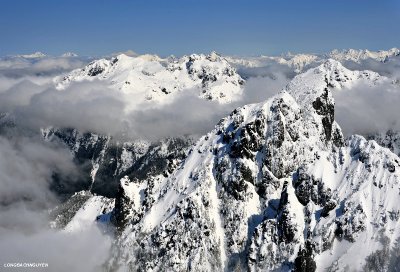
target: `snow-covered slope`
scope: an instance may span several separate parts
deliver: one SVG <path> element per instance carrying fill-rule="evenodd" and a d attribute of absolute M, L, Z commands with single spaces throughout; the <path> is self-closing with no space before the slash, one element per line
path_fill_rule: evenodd
<path fill-rule="evenodd" d="M 329 88 L 335 91 L 339 91 L 346 88 L 349 89 L 353 86 L 359 84 L 364 84 L 367 86 L 373 86 L 388 81 L 389 79 L 374 72 L 370 71 L 352 71 L 344 67 L 340 62 L 330 59 L 319 66 L 297 76 L 287 85 L 286 89 L 301 99 L 297 100 L 305 106 L 309 108 L 311 107 L 316 95 L 315 90 L 318 89 L 324 89 Z"/>
<path fill-rule="evenodd" d="M 195 55 L 185 56 L 179 59 L 171 58 L 165 59 L 161 59 L 157 56 L 151 55 L 144 55 L 133 57 L 122 54 L 110 59 L 101 59 L 93 62 L 82 69 L 73 70 L 68 76 L 56 78 L 57 88 L 61 90 L 65 88 L 73 82 L 99 80 L 103 81 L 106 85 L 123 93 L 133 95 L 132 99 L 138 103 L 148 100 L 163 103 L 170 101 L 175 95 L 183 90 L 194 89 L 200 97 L 210 100 L 215 100 L 222 103 L 226 103 L 234 101 L 239 98 L 243 91 L 241 87 L 244 81 L 229 64 L 225 59 L 213 52 L 209 55 Z"/>
<path fill-rule="evenodd" d="M 87 192 L 79 192 L 78 194 L 84 195 L 85 194 L 87 195 L 88 199 L 78 211 L 74 215 L 67 225 L 64 228 L 65 231 L 70 232 L 78 232 L 83 230 L 88 229 L 94 225 L 96 221 L 105 222 L 110 222 L 111 213 L 114 205 L 114 199 L 109 199 L 105 197 L 101 196 L 92 195 Z"/>
<path fill-rule="evenodd" d="M 334 120 L 334 102 L 331 91 L 362 80 L 373 83 L 380 79 L 376 73 L 349 71 L 335 61 L 330 60 L 318 67 L 296 77 L 286 90 L 265 102 L 244 106 L 233 111 L 231 115 L 221 120 L 214 130 L 202 137 L 192 149 L 186 159 L 176 164 L 175 170 L 143 180 L 131 180 L 127 177 L 122 179 L 110 220 L 117 226 L 120 234 L 109 267 L 114 269 L 127 267 L 133 270 L 172 271 L 194 270 L 199 271 L 247 270 L 254 271 L 287 271 L 293 269 L 304 271 L 325 270 L 336 271 L 369 269 L 378 263 L 388 268 L 392 252 L 400 235 L 398 196 L 400 185 L 400 159 L 390 150 L 360 136 L 353 136 L 346 142 L 339 126 Z M 383 248 L 389 249 L 387 255 L 381 257 Z"/>

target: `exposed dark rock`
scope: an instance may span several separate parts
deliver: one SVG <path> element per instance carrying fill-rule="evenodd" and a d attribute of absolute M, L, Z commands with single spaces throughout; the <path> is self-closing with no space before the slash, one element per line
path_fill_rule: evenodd
<path fill-rule="evenodd" d="M 279 211 L 277 221 L 278 219 L 278 229 L 279 233 L 280 241 L 287 243 L 289 243 L 293 241 L 295 236 L 296 228 L 296 226 L 291 222 L 292 218 L 291 217 L 290 212 L 287 206 L 289 200 L 288 197 L 287 188 L 288 184 L 286 181 L 283 187 L 280 199 L 279 207 L 278 209 Z"/>
<path fill-rule="evenodd" d="M 354 242 L 359 233 L 366 229 L 366 224 L 365 220 L 366 216 L 361 204 L 357 204 L 353 202 L 345 202 L 343 209 L 343 215 L 336 220 L 337 228 L 334 234 L 339 238 L 343 238 L 351 242 Z"/>
<path fill-rule="evenodd" d="M 295 260 L 295 267 L 294 271 L 297 272 L 312 272 L 316 271 L 316 263 L 313 259 L 313 252 L 312 245 L 310 241 L 306 241 L 304 248 L 300 248 L 298 255 Z"/>
<path fill-rule="evenodd" d="M 329 99 L 330 93 L 328 89 L 326 88 L 324 92 L 321 96 L 316 98 L 316 99 L 313 103 L 313 107 L 316 111 L 317 114 L 323 116 L 322 121 L 323 127 L 325 132 L 325 136 L 327 141 L 330 141 L 332 137 L 332 127 L 334 120 L 334 103 L 332 99 Z"/>
<path fill-rule="evenodd" d="M 325 187 L 322 181 L 313 177 L 308 175 L 305 166 L 300 166 L 297 171 L 293 181 L 295 189 L 295 193 L 297 198 L 301 204 L 306 205 L 311 201 L 315 204 L 319 205 L 324 207 L 322 211 L 321 216 L 326 217 L 329 213 L 329 211 L 333 210 L 336 206 L 336 202 L 332 198 L 332 193 L 330 189 Z"/>
<path fill-rule="evenodd" d="M 115 200 L 115 206 L 111 216 L 111 221 L 119 230 L 123 230 L 129 222 L 135 224 L 140 220 L 141 216 L 135 209 L 133 199 L 131 199 L 125 190 L 125 186 L 129 186 L 129 179 L 124 179 L 126 180 L 121 180 Z M 125 182 L 127 184 L 121 184 Z M 140 196 L 135 196 L 138 197 Z"/>
<path fill-rule="evenodd" d="M 94 66 L 96 67 L 92 67 L 88 72 L 88 75 L 93 77 L 98 75 L 102 73 L 103 71 L 104 73 L 104 68 L 100 66 Z"/>

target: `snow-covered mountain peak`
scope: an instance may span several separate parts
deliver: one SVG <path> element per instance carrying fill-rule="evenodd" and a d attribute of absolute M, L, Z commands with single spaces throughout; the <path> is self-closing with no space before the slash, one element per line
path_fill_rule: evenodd
<path fill-rule="evenodd" d="M 247 105 L 235 110 L 218 124 L 214 130 L 200 139 L 183 163 L 167 176 L 161 176 L 144 183 L 138 183 L 135 188 L 146 188 L 144 194 L 154 199 L 146 208 L 129 204 L 141 197 L 139 193 L 129 199 L 125 199 L 132 191 L 123 192 L 119 208 L 115 217 L 125 222 L 135 222 L 124 230 L 122 241 L 126 245 L 136 244 L 135 239 L 143 233 L 148 233 L 142 241 L 140 255 L 146 254 L 150 257 L 128 265 L 139 270 L 147 267 L 157 270 L 165 265 L 173 270 L 183 270 L 188 264 L 184 261 L 176 261 L 183 256 L 195 256 L 200 250 L 203 254 L 190 262 L 194 270 L 209 271 L 233 270 L 243 261 L 253 266 L 246 253 L 256 226 L 264 220 L 282 220 L 274 218 L 280 213 L 267 207 L 270 200 L 278 198 L 285 185 L 291 190 L 290 205 L 282 202 L 282 206 L 294 207 L 295 211 L 303 214 L 301 206 L 296 207 L 296 197 L 291 185 L 287 186 L 288 179 L 300 165 L 314 162 L 317 152 L 328 152 L 332 146 L 342 145 L 341 141 L 331 140 L 326 137 L 323 127 L 323 115 L 315 117 L 312 123 L 304 119 L 300 107 L 292 96 L 286 92 L 282 92 L 276 96 L 263 103 Z M 298 243 L 304 243 L 303 230 L 304 218 L 293 218 L 293 232 L 295 239 L 282 237 L 282 243 L 291 248 L 286 257 L 295 256 L 298 249 Z M 270 265 L 278 267 L 285 257 L 280 257 L 271 261 Z M 336 139 L 341 139 L 340 130 L 335 124 L 331 124 L 337 135 Z M 193 241 L 204 241 L 189 245 L 185 242 L 189 237 Z M 326 214 L 333 208 L 326 207 Z M 127 254 L 133 251 L 127 246 Z M 154 248 L 154 243 L 161 244 Z M 275 249 L 277 254 L 282 250 Z"/>
<path fill-rule="evenodd" d="M 143 59 L 143 60 L 153 62 L 151 61 L 159 62 L 163 60 L 163 59 L 158 56 L 159 55 L 151 54 L 145 54 L 143 55 L 139 55 L 136 57 Z M 124 54 L 122 55 L 126 56 L 128 55 Z"/>
<path fill-rule="evenodd" d="M 126 187 L 114 216 L 127 224 L 121 236 L 123 257 L 122 265 L 127 265 L 134 270 L 148 269 L 181 271 L 189 267 L 201 271 L 246 270 L 254 271 L 289 270 L 295 268 L 301 271 L 323 270 L 338 261 L 341 267 L 364 264 L 367 256 L 380 248 L 379 242 L 371 243 L 368 248 L 362 248 L 366 239 L 371 240 L 379 230 L 383 236 L 395 232 L 394 238 L 398 237 L 398 210 L 395 206 L 397 191 L 389 189 L 398 186 L 400 171 L 398 158 L 388 150 L 360 136 L 353 136 L 346 145 L 337 124 L 330 117 L 332 106 L 329 101 L 320 101 L 316 114 L 305 114 L 306 109 L 287 92 L 282 92 L 266 102 L 244 106 L 235 110 L 218 124 L 215 129 L 200 139 L 189 153 L 187 158 L 172 173 L 142 182 L 134 181 L 133 190 Z M 356 265 L 347 258 L 349 251 L 361 257 Z M 319 68 L 342 69 L 334 61 Z M 143 195 L 152 200 L 133 205 Z"/>
<path fill-rule="evenodd" d="M 186 56 L 184 56 L 180 59 L 178 59 L 178 63 L 186 63 L 186 66 L 190 67 L 194 67 L 198 69 L 211 68 L 217 68 L 218 66 L 218 69 L 223 68 L 221 67 L 230 69 L 230 65 L 226 59 L 216 52 L 212 51 L 211 53 L 206 55 L 204 54 L 193 54 Z"/>
<path fill-rule="evenodd" d="M 331 90 L 337 91 L 344 88 L 349 88 L 353 85 L 363 83 L 371 86 L 376 84 L 380 81 L 388 80 L 387 78 L 379 75 L 378 73 L 370 71 L 352 71 L 343 66 L 338 60 L 328 59 L 318 66 L 298 75 L 286 86 L 286 90 L 297 99 L 296 100 L 308 109 L 311 108 L 313 102 L 315 101 L 316 97 L 320 97 L 326 93 L 331 97 Z"/>
<path fill-rule="evenodd" d="M 212 51 L 208 56 L 208 58 L 210 61 L 214 61 L 218 60 L 220 56 L 216 51 Z"/>
<path fill-rule="evenodd" d="M 69 58 L 70 57 L 78 57 L 78 55 L 76 53 L 72 52 L 66 52 L 62 54 L 61 57 Z"/>
<path fill-rule="evenodd" d="M 94 61 L 83 68 L 72 71 L 69 75 L 55 79 L 57 88 L 61 90 L 66 88 L 70 83 L 74 82 L 98 80 L 104 81 L 105 85 L 127 94 L 135 95 L 137 101 L 153 101 L 160 103 L 170 100 L 175 95 L 184 90 L 195 90 L 199 97 L 209 100 L 214 100 L 224 104 L 238 99 L 242 92 L 243 79 L 237 74 L 235 69 L 223 58 L 214 52 L 209 55 L 199 55 L 193 54 L 189 56 L 185 56 L 179 59 L 174 58 L 162 59 L 157 56 L 151 55 L 144 55 L 133 57 L 122 54 L 110 59 L 102 59 Z"/>
<path fill-rule="evenodd" d="M 352 84 L 362 81 L 368 82 L 370 84 L 376 84 L 380 80 L 386 80 L 386 77 L 382 76 L 375 72 L 367 70 L 361 71 L 347 69 L 341 62 L 336 60 L 328 59 L 319 66 L 315 68 L 310 70 L 317 74 L 323 75 L 326 80 L 329 87 L 339 89 L 343 88 L 348 87 Z"/>
<path fill-rule="evenodd" d="M 398 48 L 393 48 L 389 49 L 388 51 L 386 51 L 389 56 L 399 56 L 400 54 L 400 49 Z M 383 51 L 378 51 L 381 52 Z M 383 54 L 385 54 L 384 52 Z"/>
<path fill-rule="evenodd" d="M 318 56 L 310 54 L 297 54 L 295 55 L 289 55 L 289 56 L 286 61 L 281 60 L 279 63 L 286 64 L 295 69 L 295 72 L 299 73 L 299 72 L 303 71 L 304 67 L 314 62 L 318 61 Z"/>
<path fill-rule="evenodd" d="M 31 54 L 27 54 L 17 55 L 17 57 L 20 57 L 28 59 L 33 59 L 46 57 L 46 54 L 43 53 L 38 51 L 38 52 L 33 53 Z"/>
<path fill-rule="evenodd" d="M 400 54 L 400 50 L 397 48 L 393 48 L 388 50 L 372 51 L 365 49 L 364 50 L 360 49 L 356 49 L 338 50 L 336 49 L 330 52 L 327 56 L 328 57 L 335 59 L 339 61 L 350 61 L 359 62 L 363 60 L 370 59 L 372 59 L 383 62 L 387 60 L 390 57 L 399 56 Z"/>
<path fill-rule="evenodd" d="M 181 58 L 186 59 L 188 58 L 190 61 L 203 60 L 207 60 L 213 62 L 224 62 L 225 60 L 225 58 L 223 57 L 215 51 L 212 51 L 212 52 L 206 55 L 207 54 L 191 54 L 187 56 L 184 56 Z"/>

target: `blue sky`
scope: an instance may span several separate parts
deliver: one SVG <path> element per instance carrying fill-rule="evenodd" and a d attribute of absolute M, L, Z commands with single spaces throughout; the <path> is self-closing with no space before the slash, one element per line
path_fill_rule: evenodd
<path fill-rule="evenodd" d="M 400 46 L 400 0 L 291 0 L 264 0 L 232 1 L 218 0 L 209 1 L 191 0 L 182 1 L 172 0 L 157 1 L 99 0 L 24 0 L 0 0 L 0 55 L 40 51 L 55 55 L 70 51 L 83 55 L 99 56 L 119 51 L 132 50 L 139 53 L 154 53 L 164 56 L 172 54 L 177 55 L 192 53 L 206 53 L 213 50 L 225 54 L 243 55 L 278 54 L 289 51 L 296 52 L 325 52 L 335 48 L 353 48 L 386 49 Z"/>

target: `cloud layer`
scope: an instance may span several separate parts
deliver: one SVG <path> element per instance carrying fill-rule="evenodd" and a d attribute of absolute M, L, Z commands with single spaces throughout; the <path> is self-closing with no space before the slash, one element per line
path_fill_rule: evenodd
<path fill-rule="evenodd" d="M 73 183 L 79 173 L 72 161 L 72 156 L 65 148 L 51 143 L 47 143 L 33 136 L 14 135 L 12 138 L 0 136 L 0 241 L 0 264 L 19 262 L 41 262 L 48 263 L 51 271 L 95 271 L 107 258 L 111 244 L 110 239 L 102 234 L 98 228 L 94 227 L 79 233 L 68 233 L 51 229 L 49 225 L 48 210 L 58 204 L 57 198 L 49 189 L 53 173 L 57 173 Z"/>
<path fill-rule="evenodd" d="M 57 198 L 49 189 L 53 173 L 56 172 L 72 183 L 80 175 L 72 162 L 71 154 L 62 146 L 52 143 L 44 143 L 38 134 L 40 128 L 49 126 L 62 127 L 73 127 L 83 132 L 88 131 L 130 139 L 143 138 L 154 140 L 165 137 L 181 136 L 185 134 L 201 135 L 211 130 L 220 119 L 228 114 L 235 108 L 250 103 L 261 102 L 275 94 L 284 87 L 295 74 L 289 67 L 281 65 L 273 65 L 257 68 L 240 68 L 239 71 L 246 80 L 243 98 L 235 103 L 223 105 L 198 98 L 198 90 L 187 90 L 171 103 L 160 106 L 145 103 L 137 106 L 133 111 L 129 110 L 132 97 L 108 88 L 100 81 L 76 83 L 62 91 L 56 90 L 52 81 L 53 77 L 81 65 L 82 61 L 57 58 L 32 62 L 18 60 L 0 60 L 0 113 L 10 113 L 10 115 L 0 115 L 0 124 L 8 123 L 4 119 L 9 118 L 17 123 L 17 128 L 0 129 L 0 241 L 1 262 L 48 262 L 53 271 L 71 271 L 97 269 L 107 258 L 111 246 L 110 239 L 96 227 L 77 234 L 56 231 L 49 228 L 47 210 L 57 204 Z M 373 87 L 359 85 L 349 90 L 342 90 L 334 93 L 336 104 L 336 118 L 346 134 L 358 133 L 366 134 L 389 129 L 400 129 L 399 121 L 400 85 L 388 83 Z M 398 62 L 388 63 L 364 62 L 350 67 L 360 69 L 369 68 L 396 79 L 400 76 Z"/>
<path fill-rule="evenodd" d="M 56 94 L 51 92 L 53 76 L 83 63 L 78 60 L 61 59 L 46 59 L 31 63 L 20 59 L 0 60 L 0 141 L 0 253 L 0 262 L 2 266 L 7 263 L 42 262 L 50 264 L 48 269 L 52 271 L 97 271 L 107 258 L 111 245 L 110 238 L 106 236 L 96 227 L 77 233 L 68 233 L 50 228 L 48 210 L 55 207 L 59 202 L 58 198 L 50 189 L 54 173 L 67 182 L 66 186 L 72 185 L 80 177 L 80 173 L 73 162 L 72 154 L 63 146 L 56 143 L 44 142 L 40 136 L 38 128 L 46 118 L 45 111 L 39 109 L 35 112 L 34 107 L 42 107 L 46 103 L 41 103 L 42 96 L 48 99 L 57 99 Z M 50 110 L 57 112 L 55 106 L 66 106 L 67 98 L 58 98 L 65 101 L 54 104 Z M 20 124 L 16 127 L 10 122 L 15 120 Z M 12 115 L 3 115 L 6 111 Z"/>
<path fill-rule="evenodd" d="M 171 103 L 160 106 L 144 103 L 135 107 L 133 111 L 128 110 L 135 98 L 108 88 L 100 81 L 75 83 L 63 91 L 55 90 L 52 78 L 85 62 L 75 58 L 46 58 L 32 63 L 26 60 L 14 59 L 0 61 L 0 112 L 11 112 L 16 119 L 19 125 L 35 130 L 49 126 L 78 128 L 78 130 L 131 138 L 145 138 L 155 140 L 159 138 L 179 136 L 186 134 L 201 135 L 212 129 L 219 119 L 230 113 L 235 107 L 263 101 L 285 87 L 289 80 L 295 76 L 293 69 L 288 66 L 271 62 L 262 67 L 251 68 L 242 66 L 238 67 L 238 71 L 246 80 L 244 94 L 241 100 L 231 104 L 223 105 L 198 98 L 198 90 L 185 90 Z M 398 102 L 397 85 L 388 85 L 371 88 L 359 85 L 349 91 L 335 92 L 336 102 L 336 117 L 347 134 L 354 133 L 363 133 L 391 128 L 398 129 L 397 121 L 392 117 L 398 115 L 397 106 Z M 384 63 L 372 60 L 364 60 L 359 63 L 345 62 L 346 67 L 359 70 L 370 69 L 396 80 L 400 78 L 400 58 L 393 58 L 388 62 Z"/>
<path fill-rule="evenodd" d="M 251 103 L 263 101 L 283 88 L 289 80 L 290 69 L 285 66 L 277 65 L 280 70 L 269 67 L 253 68 L 247 71 L 241 71 L 247 78 L 244 94 L 240 101 L 225 105 L 203 100 L 197 96 L 200 90 L 184 90 L 172 103 L 161 105 L 155 105 L 147 101 L 139 105 L 135 103 L 133 96 L 107 88 L 104 83 L 98 80 L 87 82 L 74 83 L 62 91 L 55 90 L 50 74 L 50 63 L 41 63 L 40 67 L 44 67 L 47 72 L 34 76 L 31 71 L 37 69 L 38 63 L 33 63 L 30 68 L 26 67 L 22 69 L 4 68 L 0 75 L 0 108 L 2 112 L 11 112 L 19 125 L 34 130 L 48 126 L 76 128 L 81 131 L 89 131 L 109 135 L 119 136 L 123 135 L 130 138 L 140 138 L 155 139 L 192 134 L 201 135 L 212 129 L 215 124 L 223 117 L 228 114 L 236 107 Z M 55 68 L 61 65 L 54 59 Z M 136 104 L 133 110 L 129 110 L 132 103 Z"/>
<path fill-rule="evenodd" d="M 399 118 L 400 114 L 400 85 L 396 84 L 387 83 L 379 85 L 373 87 L 361 84 L 350 89 L 345 89 L 334 93 L 336 108 L 335 106 L 336 119 L 346 134 L 350 135 L 355 133 L 365 135 L 380 132 L 385 132 L 390 129 L 400 130 L 400 122 Z"/>

